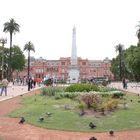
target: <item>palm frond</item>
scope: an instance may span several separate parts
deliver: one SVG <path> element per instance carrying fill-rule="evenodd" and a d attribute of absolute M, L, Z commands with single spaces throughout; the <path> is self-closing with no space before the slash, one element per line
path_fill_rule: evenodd
<path fill-rule="evenodd" d="M 120 44 L 119 44 L 115 46 L 116 52 L 119 51 L 120 52 L 124 49 L 124 45 Z"/>
<path fill-rule="evenodd" d="M 23 49 L 23 51 L 31 51 L 35 52 L 35 48 L 32 42 L 30 41 L 27 43 L 26 43 Z"/>
<path fill-rule="evenodd" d="M 10 21 L 5 23 L 4 22 L 4 27 L 3 32 L 5 32 L 8 33 L 6 32 L 15 33 L 20 31 L 19 28 L 20 28 L 19 24 L 16 23 L 14 19 L 10 19 Z"/>

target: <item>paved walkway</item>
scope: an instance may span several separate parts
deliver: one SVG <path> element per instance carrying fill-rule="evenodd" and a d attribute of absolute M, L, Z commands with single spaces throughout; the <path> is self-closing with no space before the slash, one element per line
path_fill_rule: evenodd
<path fill-rule="evenodd" d="M 113 82 L 108 86 L 111 87 L 116 88 L 124 91 L 129 92 L 136 94 L 140 94 L 140 83 L 131 82 L 127 84 L 127 89 L 123 89 L 123 86 L 121 82 Z"/>
<path fill-rule="evenodd" d="M 12 98 L 23 94 L 28 93 L 28 86 L 26 86 L 20 85 L 22 86 L 18 85 L 12 85 L 12 84 L 11 82 L 8 86 L 7 91 L 7 96 L 5 96 L 5 92 L 4 91 L 2 96 L 0 96 L 0 101 L 6 100 Z M 37 85 L 37 87 L 31 90 L 32 91 L 33 90 L 35 90 L 42 87 L 38 87 Z"/>

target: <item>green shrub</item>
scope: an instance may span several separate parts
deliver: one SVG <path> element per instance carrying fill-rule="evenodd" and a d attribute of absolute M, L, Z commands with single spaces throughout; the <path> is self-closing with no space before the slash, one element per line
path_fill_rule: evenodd
<path fill-rule="evenodd" d="M 123 98 L 123 97 L 125 94 L 124 93 L 120 91 L 116 91 L 116 93 L 114 90 L 112 97 L 113 98 Z"/>
<path fill-rule="evenodd" d="M 53 87 L 50 86 L 42 88 L 41 95 L 46 96 L 54 96 L 55 94 L 55 89 Z"/>
<path fill-rule="evenodd" d="M 100 92 L 105 92 L 114 91 L 118 91 L 118 89 L 114 88 L 106 87 L 102 86 L 101 88 L 100 86 Z"/>
<path fill-rule="evenodd" d="M 94 91 L 99 91 L 99 87 L 97 85 L 89 84 L 74 84 L 69 86 L 64 90 L 67 92 L 80 92 L 87 91 L 85 92 Z"/>
<path fill-rule="evenodd" d="M 107 102 L 106 107 L 108 111 L 112 111 L 112 110 L 117 108 L 119 103 L 120 102 L 116 99 L 111 99 Z"/>
<path fill-rule="evenodd" d="M 57 97 L 66 98 L 75 99 L 79 94 L 80 93 L 74 92 L 73 93 L 67 92 L 59 92 L 55 93 L 56 97 L 59 96 Z"/>
<path fill-rule="evenodd" d="M 47 94 L 47 89 L 46 88 L 42 88 L 41 90 L 41 94 L 42 96 L 46 96 Z"/>
<path fill-rule="evenodd" d="M 49 95 L 47 96 L 55 96 L 55 94 L 60 92 L 64 92 L 64 88 L 62 87 L 55 87 L 50 86 L 42 88 L 41 95 L 45 96 Z"/>
<path fill-rule="evenodd" d="M 95 102 L 91 104 L 91 106 L 95 112 L 96 111 L 98 110 L 98 103 L 95 103 Z"/>
<path fill-rule="evenodd" d="M 78 106 L 78 108 L 82 111 L 80 112 L 84 112 L 85 108 L 86 108 L 86 104 L 85 103 L 81 101 Z"/>
<path fill-rule="evenodd" d="M 113 96 L 111 94 L 104 92 L 102 93 L 100 93 L 103 98 L 108 98 L 106 97 Z"/>
<path fill-rule="evenodd" d="M 93 103 L 97 103 L 95 104 L 101 103 L 101 99 L 99 95 L 95 94 L 84 94 L 82 95 L 81 96 L 81 100 L 86 104 L 88 109 L 92 107 Z"/>

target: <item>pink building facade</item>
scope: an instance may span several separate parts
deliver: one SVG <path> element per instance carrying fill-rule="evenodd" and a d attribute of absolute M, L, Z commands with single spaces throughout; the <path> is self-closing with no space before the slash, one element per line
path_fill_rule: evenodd
<path fill-rule="evenodd" d="M 47 75 L 48 76 L 55 79 L 56 81 L 60 81 L 61 80 L 65 82 L 67 82 L 69 79 L 69 69 L 71 61 L 70 62 L 70 57 L 62 57 L 58 60 L 46 60 L 42 58 L 36 59 L 32 59 L 30 65 L 30 76 L 34 77 L 35 78 L 42 78 Z M 78 60 L 79 78 L 80 81 L 89 79 L 94 78 L 101 77 L 113 80 L 113 75 L 110 70 L 111 64 L 110 60 L 107 58 L 106 58 L 103 60 L 93 60 L 83 59 L 79 57 L 78 56 Z M 25 67 L 25 69 L 21 72 L 18 73 L 18 76 L 23 77 L 23 76 L 27 76 L 27 67 Z M 12 75 L 16 78 L 16 74 Z"/>

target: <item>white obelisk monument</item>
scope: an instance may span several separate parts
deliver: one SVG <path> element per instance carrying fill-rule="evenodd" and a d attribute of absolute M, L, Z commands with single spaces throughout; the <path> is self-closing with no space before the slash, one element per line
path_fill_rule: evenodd
<path fill-rule="evenodd" d="M 72 83 L 78 83 L 79 77 L 79 69 L 77 61 L 77 54 L 76 39 L 76 29 L 74 25 L 73 29 L 72 38 L 72 46 L 71 59 L 71 63 L 69 69 L 69 82 Z"/>

